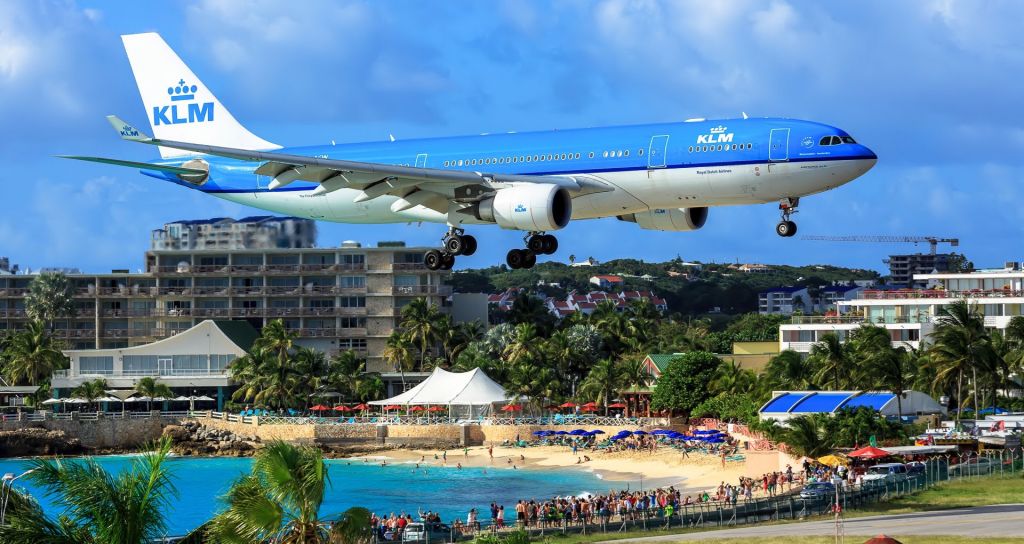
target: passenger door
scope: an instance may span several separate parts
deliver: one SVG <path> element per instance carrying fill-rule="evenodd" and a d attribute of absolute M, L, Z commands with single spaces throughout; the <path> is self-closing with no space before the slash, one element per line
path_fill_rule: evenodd
<path fill-rule="evenodd" d="M 770 130 L 770 137 L 768 158 L 770 162 L 785 162 L 789 160 L 788 153 L 790 130 L 789 128 L 776 128 Z"/>
<path fill-rule="evenodd" d="M 418 154 L 415 161 L 415 167 L 420 168 L 425 168 L 427 160 L 428 154 Z"/>
<path fill-rule="evenodd" d="M 666 168 L 666 162 L 667 148 L 669 137 L 668 135 L 656 135 L 651 138 L 648 153 L 648 169 L 662 168 Z"/>

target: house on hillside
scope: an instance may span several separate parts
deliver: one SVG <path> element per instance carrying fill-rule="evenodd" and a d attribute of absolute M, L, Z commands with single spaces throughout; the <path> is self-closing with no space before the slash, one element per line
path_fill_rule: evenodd
<path fill-rule="evenodd" d="M 622 277 L 618 275 L 595 275 L 590 278 L 589 282 L 602 289 L 606 289 L 617 286 L 623 285 L 624 281 Z"/>

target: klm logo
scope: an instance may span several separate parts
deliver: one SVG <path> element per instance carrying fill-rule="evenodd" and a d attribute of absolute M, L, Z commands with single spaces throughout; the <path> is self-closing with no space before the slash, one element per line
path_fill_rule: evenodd
<path fill-rule="evenodd" d="M 139 131 L 129 125 L 125 124 L 119 131 L 122 137 L 139 137 Z"/>
<path fill-rule="evenodd" d="M 514 212 L 518 213 L 522 213 L 527 211 L 527 209 L 525 205 L 520 203 L 514 208 Z"/>
<path fill-rule="evenodd" d="M 200 104 L 194 102 L 197 85 L 188 86 L 182 78 L 175 87 L 168 87 L 167 92 L 172 103 L 171 105 L 153 107 L 153 126 L 204 122 L 214 121 L 214 102 L 207 102 Z"/>
<path fill-rule="evenodd" d="M 696 143 L 701 144 L 731 143 L 733 141 L 734 133 L 726 133 L 726 127 L 720 125 L 711 129 L 709 134 L 698 135 Z"/>

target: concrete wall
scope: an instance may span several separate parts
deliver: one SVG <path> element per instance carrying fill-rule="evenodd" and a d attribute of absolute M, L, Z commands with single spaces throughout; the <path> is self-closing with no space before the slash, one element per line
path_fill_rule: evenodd
<path fill-rule="evenodd" d="M 106 449 L 132 448 L 157 439 L 161 436 L 164 426 L 178 423 L 178 419 L 150 418 L 139 419 L 102 419 L 85 421 L 73 420 L 51 420 L 30 422 L 20 421 L 7 421 L 0 423 L 0 430 L 15 430 L 29 428 L 42 428 L 53 431 L 63 431 L 67 436 L 79 439 L 84 447 Z"/>

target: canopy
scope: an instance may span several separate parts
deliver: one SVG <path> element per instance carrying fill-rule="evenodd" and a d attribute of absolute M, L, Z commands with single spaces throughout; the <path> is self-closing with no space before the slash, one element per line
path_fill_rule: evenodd
<path fill-rule="evenodd" d="M 626 404 L 620 402 L 616 402 L 608 405 L 608 408 L 620 409 L 627 408 Z"/>
<path fill-rule="evenodd" d="M 310 408 L 311 411 L 325 411 L 330 409 L 329 407 L 319 404 L 318 404 L 311 407 Z"/>
<path fill-rule="evenodd" d="M 887 457 L 891 455 L 889 452 L 872 446 L 868 446 L 849 453 L 849 457 L 853 457 L 867 459 L 873 459 Z"/>
<path fill-rule="evenodd" d="M 452 373 L 436 367 L 433 372 L 422 383 L 407 391 L 389 399 L 369 402 L 374 405 L 469 405 L 469 406 L 508 402 L 509 398 L 503 387 L 490 378 L 479 368 L 465 373 Z"/>
<path fill-rule="evenodd" d="M 501 408 L 501 411 L 506 412 L 516 411 L 520 411 L 522 410 L 522 406 L 515 404 L 511 404 L 505 406 Z"/>
<path fill-rule="evenodd" d="M 558 406 L 560 408 L 574 408 L 578 405 L 572 402 L 568 401 Z"/>

